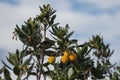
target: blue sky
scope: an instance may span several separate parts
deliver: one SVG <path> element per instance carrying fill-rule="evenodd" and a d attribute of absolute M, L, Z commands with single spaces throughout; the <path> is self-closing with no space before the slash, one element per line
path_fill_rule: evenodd
<path fill-rule="evenodd" d="M 73 37 L 79 39 L 79 42 L 82 43 L 85 41 L 88 41 L 91 37 L 92 35 L 97 34 L 101 34 L 103 37 L 106 43 L 109 43 L 111 48 L 115 50 L 114 54 L 111 59 L 114 62 L 118 62 L 116 63 L 120 64 L 120 59 L 119 57 L 120 51 L 119 47 L 120 43 L 119 44 L 120 36 L 120 0 L 0 0 L 0 59 L 5 59 L 5 55 L 6 57 L 8 51 L 13 52 L 18 48 L 20 49 L 22 47 L 22 43 L 18 41 L 12 40 L 12 33 L 14 30 L 16 24 L 20 25 L 30 17 L 35 17 L 38 13 L 39 15 L 39 6 L 41 6 L 44 4 L 51 4 L 52 7 L 57 10 L 57 15 L 56 22 L 60 22 L 60 25 L 64 26 L 65 24 L 69 24 L 70 28 L 70 30 L 75 31 L 75 35 L 74 33 Z"/>

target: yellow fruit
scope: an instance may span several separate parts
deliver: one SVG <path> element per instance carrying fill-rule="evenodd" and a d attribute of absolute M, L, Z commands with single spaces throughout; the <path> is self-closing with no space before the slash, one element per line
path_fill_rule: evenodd
<path fill-rule="evenodd" d="M 69 57 L 65 55 L 64 54 L 61 58 L 61 62 L 63 63 L 67 63 L 69 61 Z"/>
<path fill-rule="evenodd" d="M 55 57 L 54 56 L 50 56 L 48 59 L 48 63 L 52 64 L 53 63 L 55 62 Z"/>
<path fill-rule="evenodd" d="M 66 50 L 63 54 L 65 55 L 63 56 L 68 56 L 69 54 L 68 50 L 67 52 Z"/>
<path fill-rule="evenodd" d="M 77 59 L 77 55 L 75 53 L 71 53 L 69 56 L 69 60 L 72 61 L 76 61 Z"/>

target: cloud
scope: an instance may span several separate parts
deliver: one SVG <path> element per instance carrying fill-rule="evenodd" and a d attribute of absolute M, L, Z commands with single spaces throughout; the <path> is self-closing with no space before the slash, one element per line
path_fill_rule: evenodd
<path fill-rule="evenodd" d="M 74 1 L 76 0 L 71 0 L 71 6 L 72 4 L 71 8 L 76 11 L 83 12 L 85 14 L 90 14 L 96 16 L 94 15 L 106 14 L 113 15 L 117 12 L 115 11 L 120 11 L 120 2 L 119 4 L 120 1 L 117 0 L 113 1 L 109 0 L 109 2 L 108 4 L 108 0 L 106 1 L 96 0 L 98 1 L 93 0 L 89 1 L 91 0 L 78 0 Z"/>
<path fill-rule="evenodd" d="M 4 3 L 12 5 L 17 5 L 19 2 L 19 0 L 0 0 L 1 3 Z"/>
<path fill-rule="evenodd" d="M 115 1 L 111 0 L 105 0 L 107 1 L 101 0 L 76 0 L 79 2 L 84 2 L 94 4 L 101 8 L 105 9 L 106 7 L 106 9 L 111 8 L 117 6 L 119 6 L 120 5 L 120 1 L 118 0 L 113 0 Z"/>

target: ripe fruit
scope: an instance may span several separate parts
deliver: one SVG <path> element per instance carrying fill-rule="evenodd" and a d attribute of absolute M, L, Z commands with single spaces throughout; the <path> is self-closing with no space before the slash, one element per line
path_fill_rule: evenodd
<path fill-rule="evenodd" d="M 69 57 L 65 55 L 64 54 L 61 58 L 61 62 L 63 63 L 67 63 L 69 61 Z"/>
<path fill-rule="evenodd" d="M 63 54 L 65 55 L 63 56 L 68 56 L 69 54 L 68 50 L 67 52 L 66 50 Z"/>
<path fill-rule="evenodd" d="M 54 56 L 50 56 L 48 59 L 48 63 L 52 64 L 53 63 L 55 62 L 55 57 Z"/>
<path fill-rule="evenodd" d="M 69 56 L 69 60 L 72 61 L 76 61 L 77 59 L 77 55 L 75 53 L 71 53 Z"/>

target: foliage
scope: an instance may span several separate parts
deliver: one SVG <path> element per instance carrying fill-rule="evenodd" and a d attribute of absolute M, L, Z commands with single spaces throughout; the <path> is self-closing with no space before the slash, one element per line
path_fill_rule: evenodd
<path fill-rule="evenodd" d="M 0 71 L 1 75 L 3 71 L 5 80 L 12 80 L 10 72 L 11 70 L 17 76 L 17 80 L 28 80 L 29 76 L 35 76 L 37 80 L 41 80 L 41 74 L 44 78 L 46 80 L 47 77 L 49 77 L 53 80 L 85 80 L 89 78 L 93 79 L 91 80 L 105 79 L 107 78 L 111 80 L 119 80 L 120 78 L 120 67 L 115 65 L 110 62 L 110 59 L 113 53 L 113 50 L 110 50 L 109 45 L 110 44 L 105 44 L 102 37 L 99 36 L 101 35 L 95 35 L 88 41 L 82 44 L 78 43 L 77 39 L 71 39 L 71 37 L 74 32 L 69 32 L 69 26 L 67 23 L 64 28 L 60 26 L 59 23 L 55 23 L 55 19 L 56 17 L 55 12 L 57 11 L 52 9 L 49 4 L 47 5 L 42 5 L 44 6 L 40 8 L 41 13 L 34 18 L 29 18 L 20 28 L 17 24 L 15 29 L 13 38 L 15 39 L 19 39 L 23 44 L 23 50 L 21 50 L 21 51 L 17 49 L 15 53 L 8 52 L 9 55 L 6 58 L 11 65 L 6 64 L 3 60 L 4 67 L 0 69 Z M 48 62 L 46 62 L 46 57 L 48 58 Z M 47 35 L 46 33 L 50 34 L 52 36 Z M 3 80 L 1 76 L 0 80 Z M 51 66 L 53 67 L 51 69 L 50 65 Z"/>

